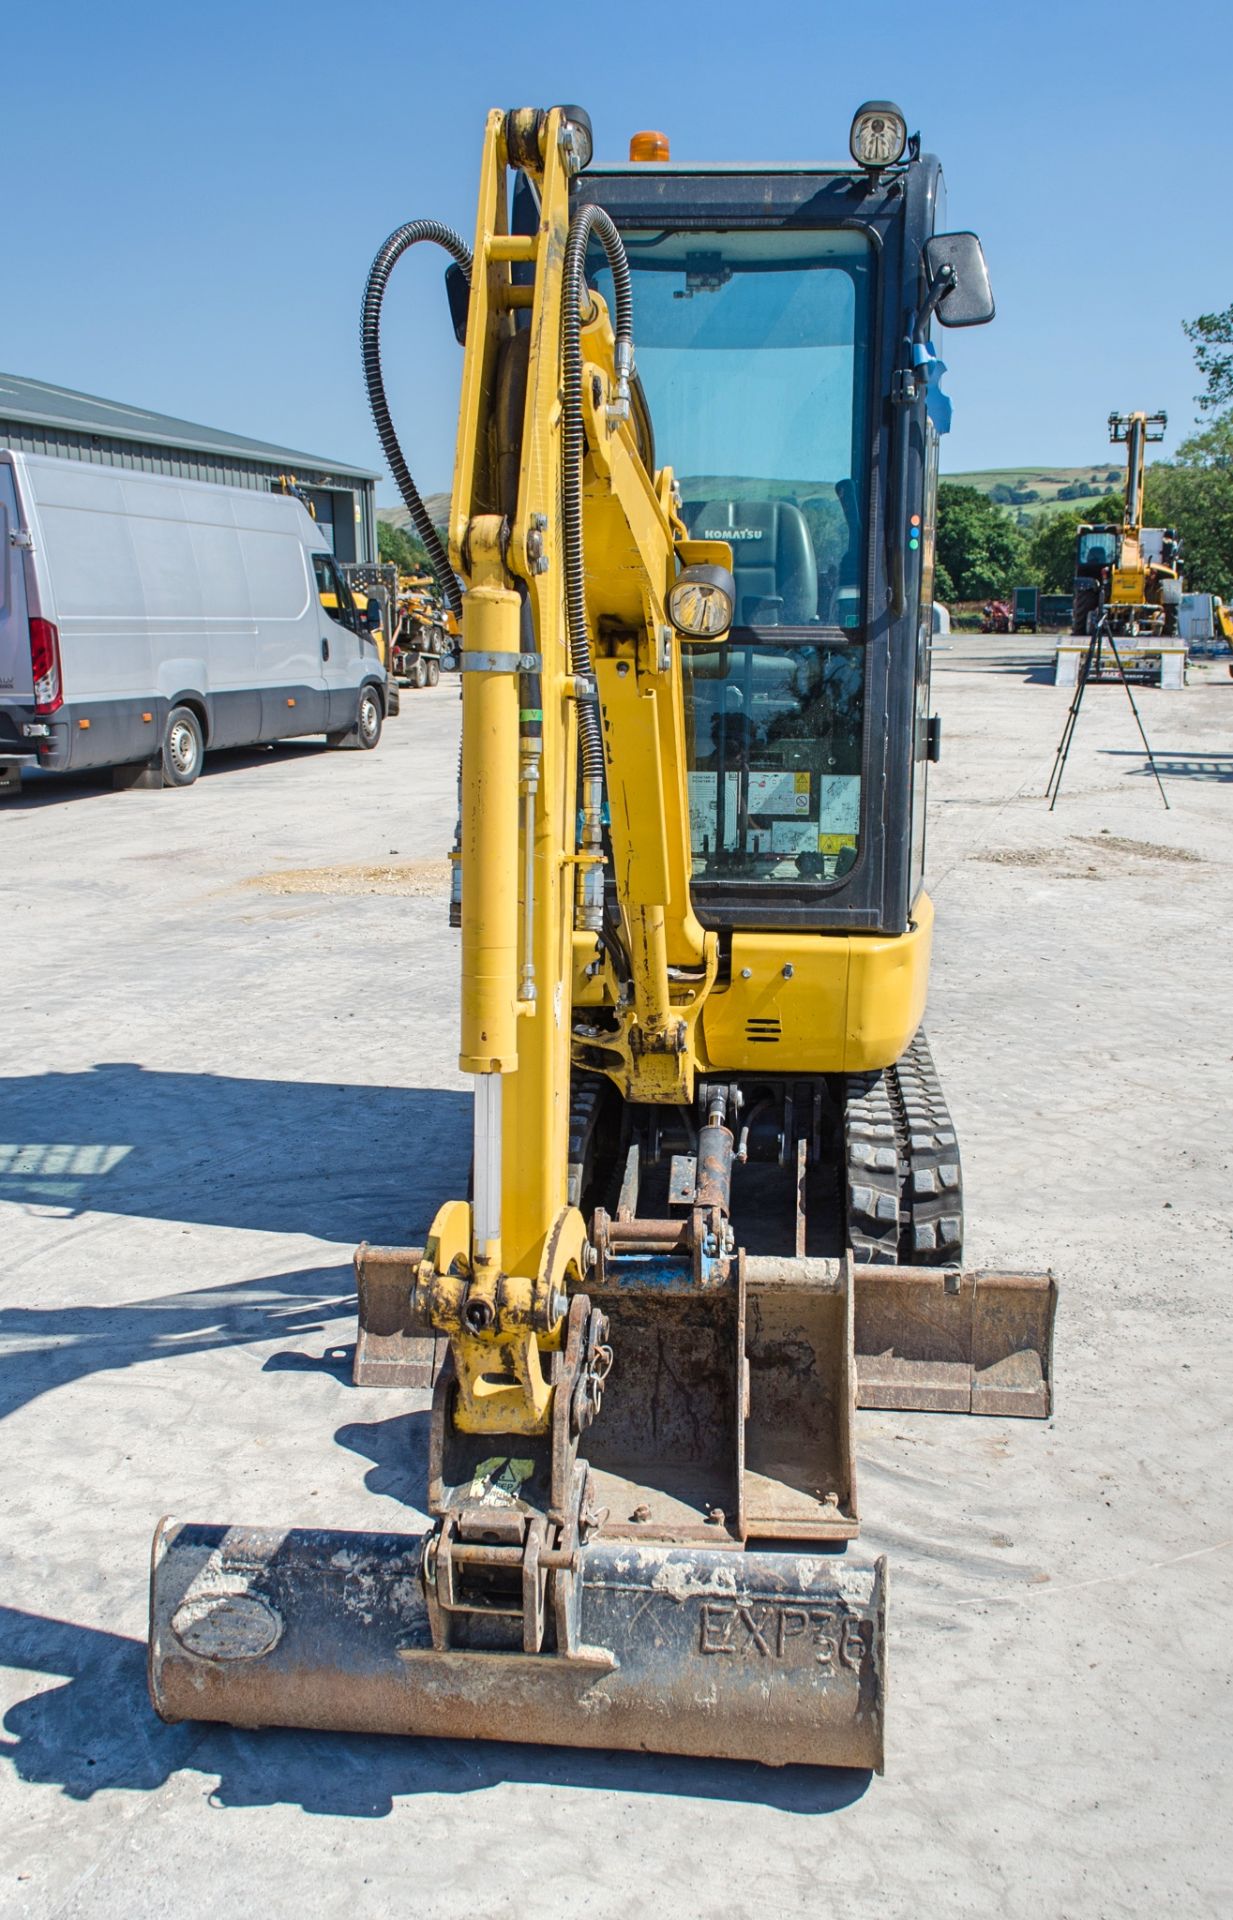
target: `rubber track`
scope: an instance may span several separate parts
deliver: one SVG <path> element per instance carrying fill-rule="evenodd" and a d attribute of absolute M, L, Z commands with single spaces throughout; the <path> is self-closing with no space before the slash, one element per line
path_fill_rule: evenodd
<path fill-rule="evenodd" d="M 961 1260 L 963 1236 L 961 1169 L 957 1141 L 923 1029 L 896 1065 L 885 1072 L 848 1076 L 845 1091 L 845 1193 L 849 1244 L 858 1263 L 949 1265 Z"/>
<path fill-rule="evenodd" d="M 571 1075 L 570 1106 L 568 1134 L 568 1203 L 575 1207 L 581 1205 L 582 1191 L 590 1172 L 589 1162 L 593 1133 L 606 1083 L 603 1077 L 575 1069 Z"/>
<path fill-rule="evenodd" d="M 961 1262 L 963 1243 L 962 1171 L 957 1139 L 926 1038 L 922 1029 L 889 1075 L 901 1116 L 901 1139 L 906 1132 L 906 1168 L 901 1194 L 901 1256 L 906 1264 L 949 1265 Z"/>
<path fill-rule="evenodd" d="M 899 1259 L 901 1157 L 887 1074 L 847 1075 L 844 1110 L 846 1205 L 848 1240 L 857 1262 L 895 1264 Z"/>

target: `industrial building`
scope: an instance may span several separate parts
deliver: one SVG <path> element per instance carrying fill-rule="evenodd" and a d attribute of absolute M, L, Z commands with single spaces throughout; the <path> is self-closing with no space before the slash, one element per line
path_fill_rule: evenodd
<path fill-rule="evenodd" d="M 293 476 L 310 500 L 318 523 L 340 562 L 376 560 L 375 472 L 24 377 L 0 374 L 0 446 L 28 453 L 70 458 L 178 478 L 263 490 L 278 486 L 282 476 Z"/>

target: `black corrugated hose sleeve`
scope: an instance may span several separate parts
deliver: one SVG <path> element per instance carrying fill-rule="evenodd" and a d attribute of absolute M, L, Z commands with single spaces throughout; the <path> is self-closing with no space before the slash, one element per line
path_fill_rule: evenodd
<path fill-rule="evenodd" d="M 460 236 L 439 221 L 427 219 L 407 223 L 391 234 L 377 253 L 367 280 L 361 315 L 361 342 L 364 373 L 371 410 L 387 463 L 416 530 L 428 553 L 429 561 L 448 606 L 457 617 L 462 613 L 461 591 L 446 552 L 407 467 L 387 403 L 382 374 L 380 350 L 380 319 L 384 294 L 393 266 L 410 245 L 430 239 L 449 253 L 471 283 L 472 253 Z"/>

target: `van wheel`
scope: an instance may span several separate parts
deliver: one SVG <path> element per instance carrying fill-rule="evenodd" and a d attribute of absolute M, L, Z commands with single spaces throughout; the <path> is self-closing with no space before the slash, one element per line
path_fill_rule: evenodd
<path fill-rule="evenodd" d="M 357 711 L 356 734 L 357 743 L 363 750 L 370 750 L 376 747 L 381 736 L 383 721 L 383 709 L 379 695 L 373 686 L 367 685 L 362 688 Z"/>
<path fill-rule="evenodd" d="M 438 685 L 440 678 L 440 662 L 435 658 L 430 658 L 427 663 L 427 683 L 430 688 Z"/>
<path fill-rule="evenodd" d="M 161 754 L 163 776 L 169 784 L 185 787 L 194 783 L 201 770 L 204 748 L 201 724 L 195 713 L 186 706 L 176 706 L 170 713 L 167 720 Z"/>
<path fill-rule="evenodd" d="M 356 722 L 348 729 L 327 733 L 326 740 L 329 748 L 370 750 L 376 746 L 381 736 L 383 721 L 383 706 L 377 690 L 370 682 L 361 688 L 357 707 Z"/>

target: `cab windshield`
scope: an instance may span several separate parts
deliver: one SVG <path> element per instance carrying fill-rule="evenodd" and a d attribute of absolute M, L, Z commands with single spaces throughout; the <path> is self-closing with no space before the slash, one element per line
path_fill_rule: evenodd
<path fill-rule="evenodd" d="M 1078 558 L 1080 566 L 1110 567 L 1116 564 L 1120 538 L 1114 528 L 1096 528 L 1080 535 Z"/>
<path fill-rule="evenodd" d="M 865 658 L 864 650 L 873 256 L 867 237 L 850 230 L 622 231 L 632 275 L 636 363 L 653 423 L 657 461 L 673 466 L 690 532 L 695 536 L 731 543 L 738 604 L 729 643 L 714 653 L 685 648 L 693 879 L 721 894 L 734 882 L 810 888 L 840 880 L 856 863 L 860 834 Z M 591 278 L 612 305 L 611 277 L 599 254 Z"/>

